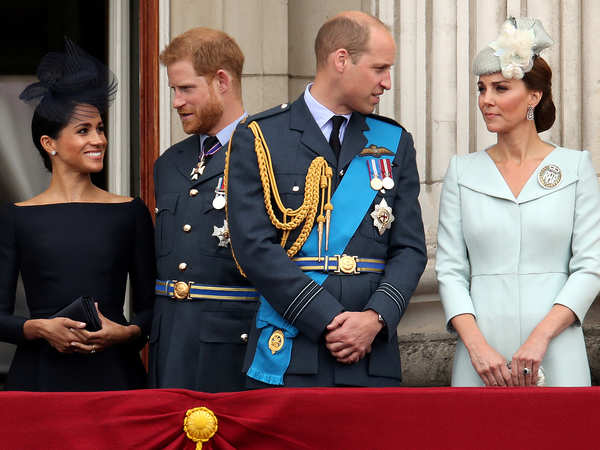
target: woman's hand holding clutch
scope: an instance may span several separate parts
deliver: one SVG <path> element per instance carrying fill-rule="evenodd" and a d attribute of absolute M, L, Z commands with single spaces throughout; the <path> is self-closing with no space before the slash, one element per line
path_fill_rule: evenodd
<path fill-rule="evenodd" d="M 77 352 L 84 353 L 94 353 L 105 349 L 111 346 L 126 343 L 141 335 L 141 329 L 136 325 L 121 325 L 105 317 L 100 311 L 96 302 L 96 306 L 102 326 L 101 330 L 94 332 L 90 332 L 82 329 L 75 331 L 82 339 L 78 342 L 73 342 L 73 346 L 75 347 Z"/>
<path fill-rule="evenodd" d="M 85 328 L 86 324 L 82 322 L 75 321 L 71 319 L 63 317 L 58 317 L 50 319 L 35 319 L 27 320 L 24 325 L 23 330 L 26 339 L 31 340 L 43 338 L 60 353 L 72 353 L 78 349 L 74 344 L 83 345 L 86 341 L 85 337 L 81 335 L 81 331 Z"/>

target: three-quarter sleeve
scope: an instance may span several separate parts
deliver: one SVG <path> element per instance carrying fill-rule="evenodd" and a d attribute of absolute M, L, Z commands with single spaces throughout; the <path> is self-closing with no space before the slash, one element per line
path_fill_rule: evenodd
<path fill-rule="evenodd" d="M 19 257 L 16 239 L 15 212 L 14 210 L 15 206 L 9 205 L 5 205 L 0 210 L 0 340 L 6 342 L 17 344 L 24 341 L 23 326 L 27 318 L 14 316 L 16 286 L 19 272 Z"/>
<path fill-rule="evenodd" d="M 444 308 L 448 331 L 454 331 L 450 321 L 453 317 L 462 314 L 470 314 L 476 316 L 470 293 L 470 265 L 466 245 L 463 234 L 460 191 L 458 183 L 458 159 L 455 155 L 451 161 L 445 178 L 441 197 L 438 232 L 438 246 L 436 256 L 436 270 L 439 286 L 440 297 Z"/>
<path fill-rule="evenodd" d="M 553 303 L 563 305 L 571 309 L 577 317 L 579 324 L 583 322 L 584 317 L 600 290 L 600 194 L 596 175 L 588 152 L 583 150 L 578 169 L 578 180 L 576 190 L 574 220 L 571 246 L 572 256 L 569 262 L 569 277 Z"/>
<path fill-rule="evenodd" d="M 154 298 L 154 290 L 156 273 L 154 239 L 154 229 L 150 214 L 142 200 L 137 198 L 133 201 L 135 212 L 135 229 L 133 251 L 129 272 L 132 291 L 132 305 L 134 315 L 129 323 L 137 325 L 141 328 L 144 339 L 149 335 L 151 326 Z"/>

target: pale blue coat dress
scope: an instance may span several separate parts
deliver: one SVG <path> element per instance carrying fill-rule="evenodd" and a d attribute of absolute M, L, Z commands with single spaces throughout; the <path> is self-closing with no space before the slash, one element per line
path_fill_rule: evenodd
<path fill-rule="evenodd" d="M 600 196 L 596 176 L 588 151 L 578 151 L 557 147 L 540 163 L 516 199 L 487 151 L 452 157 L 441 196 L 436 264 L 440 293 L 449 330 L 453 330 L 449 321 L 458 314 L 472 313 L 487 342 L 509 360 L 554 304 L 565 305 L 574 312 L 578 320 L 552 340 L 542 363 L 548 386 L 590 386 L 590 374 L 581 324 L 587 311 L 600 289 Z M 474 369 L 465 346 L 459 338 L 455 354 L 452 377 L 452 386 L 484 386 Z M 555 188 L 544 188 L 538 180 L 539 171 L 551 164 L 558 166 L 563 176 Z"/>

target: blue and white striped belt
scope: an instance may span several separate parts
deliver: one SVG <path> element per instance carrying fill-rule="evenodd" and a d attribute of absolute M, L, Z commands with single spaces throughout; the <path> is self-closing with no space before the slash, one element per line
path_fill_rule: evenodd
<path fill-rule="evenodd" d="M 249 301 L 255 301 L 259 299 L 259 294 L 256 289 L 249 287 L 223 286 L 215 285 L 206 285 L 188 281 L 169 280 L 165 281 L 156 279 L 155 294 L 182 300 L 206 299 L 211 300 L 226 300 Z"/>
<path fill-rule="evenodd" d="M 351 275 L 366 272 L 373 272 L 380 273 L 384 271 L 385 267 L 385 260 L 379 259 L 361 258 L 344 254 L 342 255 L 316 257 L 296 257 L 292 259 L 300 269 L 304 271 L 315 271 L 332 272 L 340 274 L 346 274 Z"/>

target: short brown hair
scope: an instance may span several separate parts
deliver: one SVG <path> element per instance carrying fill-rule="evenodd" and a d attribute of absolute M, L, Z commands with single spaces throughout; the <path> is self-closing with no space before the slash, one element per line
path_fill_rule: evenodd
<path fill-rule="evenodd" d="M 552 96 L 552 70 L 544 59 L 538 56 L 534 58 L 533 68 L 523 76 L 523 80 L 527 88 L 532 91 L 542 91 L 542 97 L 534 111 L 534 119 L 537 132 L 545 131 L 551 128 L 555 120 L 556 110 Z"/>
<path fill-rule="evenodd" d="M 235 40 L 222 31 L 201 27 L 197 27 L 187 31 L 173 39 L 170 43 L 161 53 L 159 57 L 161 63 L 166 66 L 181 60 L 190 59 L 197 74 L 211 79 L 219 69 L 225 69 L 231 74 L 240 89 L 244 59 L 244 55 Z"/>
<path fill-rule="evenodd" d="M 366 14 L 357 14 L 351 15 L 340 14 L 325 22 L 319 30 L 315 42 L 315 51 L 317 62 L 317 68 L 321 67 L 326 63 L 328 55 L 338 49 L 342 48 L 347 50 L 353 62 L 356 62 L 367 49 L 370 36 L 370 28 L 374 25 L 378 25 L 387 29 L 387 26 L 377 18 Z"/>

